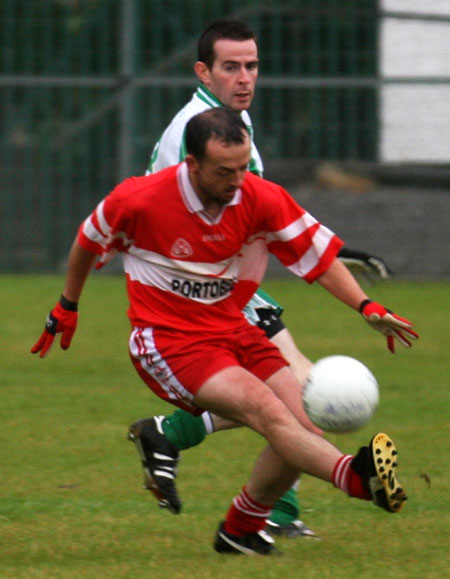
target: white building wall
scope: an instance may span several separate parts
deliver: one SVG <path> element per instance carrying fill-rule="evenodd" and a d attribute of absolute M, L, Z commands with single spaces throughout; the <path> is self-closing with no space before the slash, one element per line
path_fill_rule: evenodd
<path fill-rule="evenodd" d="M 383 162 L 415 162 L 450 163 L 450 83 L 437 84 L 430 81 L 429 85 L 408 83 L 385 85 L 380 92 L 380 144 L 379 157 Z M 400 19 L 386 16 L 380 24 L 380 41 L 379 70 L 381 78 L 406 77 L 450 77 L 450 22 L 441 22 Z M 450 16 L 450 0 L 379 0 L 384 11 L 404 12 L 431 15 Z"/>

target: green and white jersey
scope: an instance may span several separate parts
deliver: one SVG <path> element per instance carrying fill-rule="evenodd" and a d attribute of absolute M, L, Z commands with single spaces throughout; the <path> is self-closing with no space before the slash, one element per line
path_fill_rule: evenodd
<path fill-rule="evenodd" d="M 249 322 L 253 325 L 257 325 L 259 321 L 259 317 L 257 311 L 259 309 L 270 309 L 274 311 L 279 318 L 283 311 L 283 307 L 273 298 L 260 288 L 255 293 L 242 311 Z"/>
<path fill-rule="evenodd" d="M 185 139 L 185 128 L 188 121 L 195 115 L 212 108 L 219 107 L 224 105 L 201 83 L 189 102 L 179 111 L 165 130 L 153 150 L 148 168 L 147 174 L 155 173 L 165 168 L 182 162 L 186 156 Z M 274 309 L 279 316 L 283 309 L 276 301 L 261 290 L 258 289 L 243 311 L 249 322 L 255 325 L 259 322 L 257 309 L 262 308 Z M 263 165 L 261 157 L 253 141 L 253 129 L 251 120 L 247 111 L 242 111 L 241 116 L 248 129 L 251 139 L 251 160 L 249 166 L 251 172 L 259 176 L 263 175 Z"/>
<path fill-rule="evenodd" d="M 192 98 L 176 115 L 166 129 L 154 148 L 146 174 L 154 173 L 165 168 L 179 163 L 184 160 L 186 154 L 184 134 L 187 122 L 195 115 L 212 108 L 223 106 L 221 102 L 201 83 L 192 97 Z M 262 160 L 253 140 L 253 131 L 251 119 L 247 111 L 242 111 L 241 116 L 248 129 L 252 141 L 251 156 L 249 170 L 257 175 L 262 176 L 263 170 L 263 165 Z"/>

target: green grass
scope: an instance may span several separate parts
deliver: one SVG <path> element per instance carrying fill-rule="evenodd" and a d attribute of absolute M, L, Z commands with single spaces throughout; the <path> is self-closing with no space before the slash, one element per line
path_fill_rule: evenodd
<path fill-rule="evenodd" d="M 212 537 L 234 494 L 238 492 L 263 441 L 247 429 L 212 435 L 201 446 L 184 453 L 180 468 L 179 487 L 185 510 L 177 517 L 157 508 L 150 494 L 141 489 L 141 473 L 134 447 L 126 439 L 127 425 L 139 417 L 171 411 L 169 407 L 152 395 L 140 381 L 129 362 L 127 350 L 128 325 L 125 315 L 126 303 L 123 278 L 94 275 L 88 283 L 81 305 L 80 323 L 71 348 L 66 353 L 55 347 L 48 358 L 41 360 L 29 354 L 29 348 L 39 336 L 48 310 L 54 305 L 62 287 L 61 276 L 0 276 L 1 393 L 0 518 L 0 577 L 17 579 L 52 578 L 216 578 L 279 578 L 289 576 L 307 578 L 437 578 L 448 576 L 450 562 L 448 544 L 449 512 L 449 377 L 448 283 L 388 282 L 369 289 L 372 297 L 414 321 L 421 337 L 411 351 L 400 349 L 394 357 L 386 350 L 383 337 L 369 328 L 359 316 L 326 295 L 320 287 L 308 287 L 297 280 L 267 283 L 264 287 L 286 306 L 284 318 L 302 350 L 313 359 L 337 352 L 353 356 L 367 364 L 378 378 L 381 391 L 381 404 L 370 425 L 357 433 L 329 437 L 345 452 L 353 452 L 377 430 L 386 430 L 396 441 L 400 455 L 400 478 L 410 497 L 402 513 L 392 516 L 364 502 L 351 499 L 322 481 L 303 476 L 300 494 L 304 520 L 322 536 L 322 542 L 283 539 L 276 541 L 285 555 L 280 558 L 218 556 L 211 548 Z"/>

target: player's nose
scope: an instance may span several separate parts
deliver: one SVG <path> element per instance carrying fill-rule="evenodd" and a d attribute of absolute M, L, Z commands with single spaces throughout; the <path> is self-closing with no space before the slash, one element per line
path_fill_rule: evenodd
<path fill-rule="evenodd" d="M 239 70 L 239 76 L 238 78 L 239 82 L 243 83 L 247 83 L 250 82 L 251 78 L 251 76 L 249 72 L 245 66 L 241 66 Z"/>
<path fill-rule="evenodd" d="M 244 180 L 245 176 L 245 171 L 239 170 L 234 173 L 233 173 L 231 182 L 232 186 L 236 188 L 236 189 L 240 188 Z"/>

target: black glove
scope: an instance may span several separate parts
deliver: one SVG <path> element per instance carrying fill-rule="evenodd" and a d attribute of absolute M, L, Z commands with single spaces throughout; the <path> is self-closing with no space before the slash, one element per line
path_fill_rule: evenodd
<path fill-rule="evenodd" d="M 350 249 L 344 247 L 338 252 L 338 257 L 357 278 L 361 278 L 370 285 L 373 285 L 381 279 L 387 279 L 392 273 L 392 272 L 385 262 L 380 258 L 364 252 Z"/>

